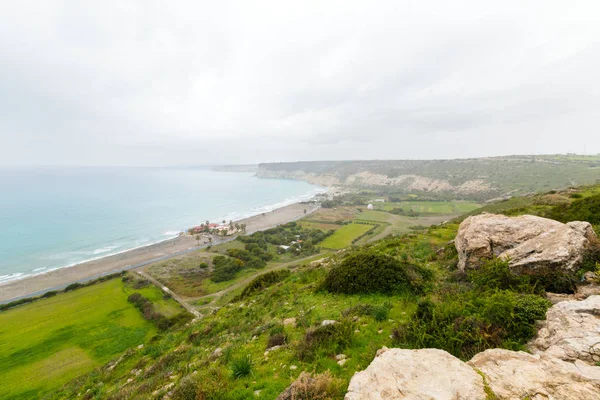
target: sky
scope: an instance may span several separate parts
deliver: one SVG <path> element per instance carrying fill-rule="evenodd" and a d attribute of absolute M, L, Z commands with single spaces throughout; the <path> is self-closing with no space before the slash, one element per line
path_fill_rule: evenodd
<path fill-rule="evenodd" d="M 22 0 L 0 2 L 0 165 L 156 165 L 231 164 L 303 160 L 459 158 L 515 154 L 600 153 L 600 3 L 596 1 L 404 1 L 149 1 L 94 1 Z"/>

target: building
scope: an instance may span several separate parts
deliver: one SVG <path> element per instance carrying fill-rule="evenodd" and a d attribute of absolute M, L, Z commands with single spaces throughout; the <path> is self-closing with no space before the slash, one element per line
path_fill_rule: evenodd
<path fill-rule="evenodd" d="M 368 204 L 367 207 L 368 210 L 373 210 L 373 204 Z"/>

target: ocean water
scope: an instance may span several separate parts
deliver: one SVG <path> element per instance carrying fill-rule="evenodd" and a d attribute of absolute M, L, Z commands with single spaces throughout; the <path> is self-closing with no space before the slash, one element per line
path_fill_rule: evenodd
<path fill-rule="evenodd" d="M 256 178 L 252 173 L 217 172 L 206 168 L 86 168 L 71 168 L 0 169 L 0 283 L 99 258 L 174 237 L 183 230 L 206 221 L 236 220 L 309 198 L 325 189 L 304 182 L 289 180 Z"/>

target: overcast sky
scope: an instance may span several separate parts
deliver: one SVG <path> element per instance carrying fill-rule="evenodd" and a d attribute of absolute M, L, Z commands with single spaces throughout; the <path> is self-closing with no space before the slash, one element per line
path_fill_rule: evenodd
<path fill-rule="evenodd" d="M 450 158 L 514 154 L 578 152 L 600 153 L 600 1 L 585 1 L 363 1 L 148 1 L 38 1 L 0 1 L 0 165 L 145 165 L 231 163 L 333 159 L 379 159 Z"/>

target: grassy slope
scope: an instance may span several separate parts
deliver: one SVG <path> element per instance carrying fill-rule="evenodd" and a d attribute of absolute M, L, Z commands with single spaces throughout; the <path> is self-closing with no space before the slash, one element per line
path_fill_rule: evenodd
<path fill-rule="evenodd" d="M 170 389 L 165 386 L 178 381 L 187 376 L 194 377 L 209 399 L 273 399 L 303 371 L 318 372 L 330 371 L 341 389 L 333 398 L 343 398 L 343 391 L 354 372 L 365 368 L 373 358 L 376 350 L 382 346 L 391 346 L 393 329 L 413 314 L 419 298 L 411 295 L 363 295 L 359 296 L 333 295 L 315 291 L 316 284 L 325 277 L 327 270 L 322 268 L 300 267 L 289 278 L 239 303 L 230 303 L 231 299 L 243 289 L 243 284 L 260 271 L 249 271 L 247 275 L 241 275 L 222 285 L 233 289 L 214 304 L 223 307 L 210 313 L 197 324 L 161 334 L 142 349 L 129 353 L 115 370 L 98 369 L 78 382 L 74 382 L 50 397 L 55 398 L 72 398 L 75 394 L 89 391 L 90 398 L 110 398 L 109 393 L 133 399 L 159 398 Z M 452 223 L 432 228 L 424 232 L 386 239 L 369 245 L 377 250 L 429 268 L 434 274 L 433 282 L 444 282 L 449 276 L 449 265 L 446 259 L 438 257 L 439 252 L 456 234 L 459 219 Z M 351 343 L 343 348 L 327 346 L 318 351 L 314 359 L 301 360 L 297 354 L 305 333 L 325 319 L 340 319 L 343 310 L 357 304 L 380 305 L 384 303 L 393 305 L 387 320 L 377 321 L 372 316 L 362 316 L 355 323 Z M 486 206 L 478 211 L 505 212 L 509 214 L 533 213 L 542 214 L 550 209 L 556 197 L 530 196 Z M 265 354 L 270 331 L 288 317 L 296 317 L 299 323 L 297 327 L 285 326 L 289 345 L 271 353 Z M 234 358 L 247 355 L 253 360 L 253 375 L 238 379 L 232 377 L 231 366 Z M 377 219 L 382 215 L 361 213 L 345 208 L 322 214 L 320 220 L 354 219 L 372 216 Z M 334 356 L 342 351 L 349 359 L 344 366 L 338 366 Z M 209 355 L 217 348 L 223 349 L 223 355 L 215 361 Z M 583 197 L 598 192 L 600 188 L 586 188 L 582 193 Z M 571 202 L 569 195 L 560 195 L 565 199 Z M 272 264 L 261 272 L 273 269 Z"/>
<path fill-rule="evenodd" d="M 0 313 L 0 398 L 35 398 L 60 386 L 71 379 L 104 363 L 129 348 L 145 342 L 156 331 L 151 323 L 143 320 L 138 310 L 127 302 L 127 292 L 119 278 L 108 281 L 39 301 Z M 150 289 L 144 289 L 144 294 L 148 295 L 154 292 Z"/>

